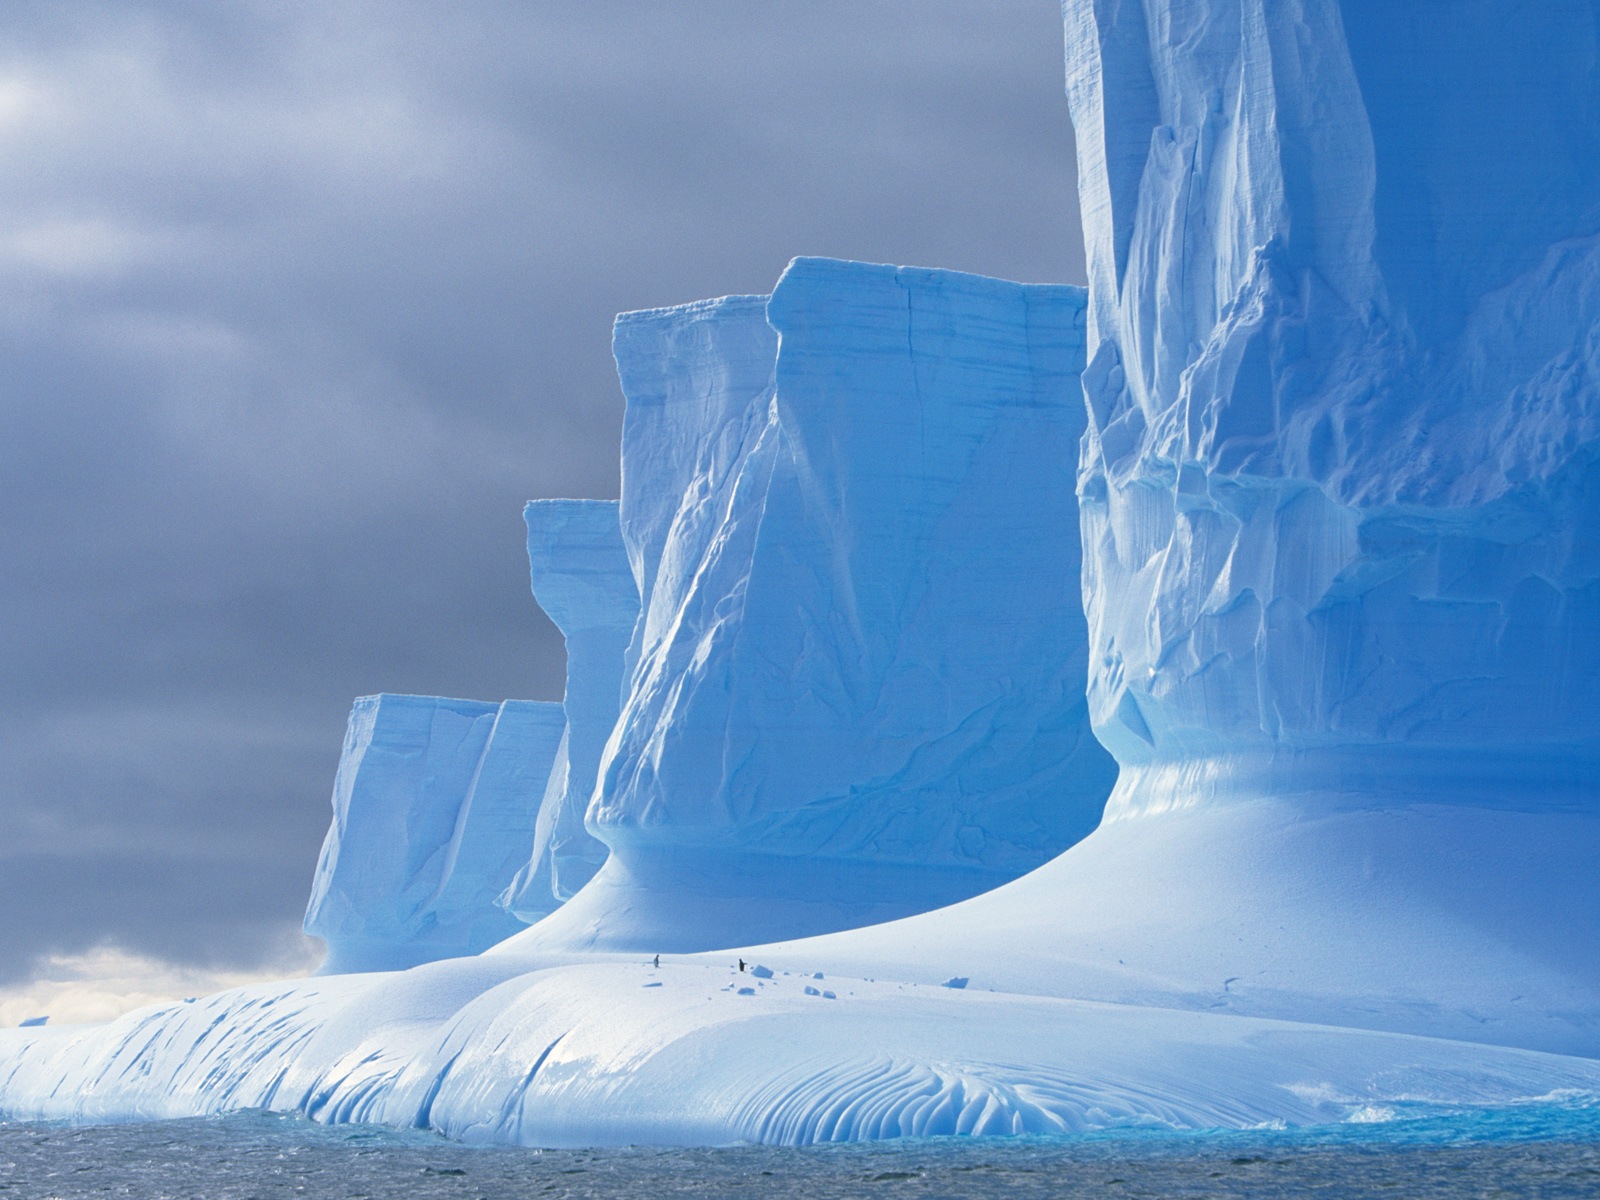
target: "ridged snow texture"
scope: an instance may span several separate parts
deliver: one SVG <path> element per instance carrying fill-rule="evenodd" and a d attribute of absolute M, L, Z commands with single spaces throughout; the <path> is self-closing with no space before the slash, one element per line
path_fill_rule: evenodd
<path fill-rule="evenodd" d="M 190 1003 L 149 1008 L 101 1027 L 0 1032 L 0 1118 L 93 1121 L 191 1116 L 253 1108 L 302 1113 L 324 1123 L 361 1122 L 434 1129 L 465 1141 L 555 1146 L 833 1142 L 897 1136 L 1047 1134 L 1132 1126 L 1202 1129 L 1343 1120 L 1384 1103 L 1503 1104 L 1554 1093 L 1591 1096 L 1600 1091 L 1600 1065 L 1593 1061 L 1428 1039 L 1163 1009 L 836 979 L 782 971 L 764 979 L 738 974 L 732 963 L 598 964 L 534 971 L 499 957 L 431 964 L 400 976 L 355 976 L 244 988 Z"/>
<path fill-rule="evenodd" d="M 1589 0 L 1520 5 L 1468 0 L 1443 12 L 1393 0 L 1067 0 L 1069 91 L 1079 143 L 1092 313 L 1085 383 L 1091 415 L 1081 474 L 1095 728 L 1125 766 L 1206 762 L 1208 783 L 1181 796 L 1139 771 L 1124 772 L 1114 813 L 1227 792 L 1230 772 L 1260 773 L 1292 751 L 1300 786 L 1338 791 L 1343 770 L 1411 799 L 1447 795 L 1486 804 L 1592 806 L 1600 715 L 1600 464 L 1600 6 Z M 1401 747 L 1391 766 L 1339 748 Z"/>
<path fill-rule="evenodd" d="M 546 780 L 565 724 L 558 704 L 514 700 L 498 704 L 430 697 L 380 695 L 358 699 L 353 706 L 333 795 L 334 817 L 316 870 L 304 930 L 328 942 L 327 972 L 395 969 L 448 956 L 477 953 L 524 927 L 493 903 L 525 860 Z"/>
<path fill-rule="evenodd" d="M 544 794 L 529 860 L 501 899 L 508 909 L 530 923 L 549 913 L 585 885 L 606 859 L 606 848 L 585 830 L 584 819 L 596 781 L 603 748 L 618 716 L 626 650 L 639 614 L 638 588 L 621 537 L 617 501 L 543 500 L 529 503 L 524 510 L 532 587 L 536 599 L 565 637 L 567 663 L 564 709 L 566 726 Z"/>
<path fill-rule="evenodd" d="M 1068 470 L 1084 425 L 1076 378 L 1082 366 L 1082 290 L 1013 284 L 959 273 L 798 258 L 769 298 L 739 297 L 619 317 L 613 344 L 628 405 L 624 429 L 622 525 L 645 607 L 630 653 L 631 682 L 589 822 L 626 862 L 679 854 L 766 856 L 942 873 L 929 896 L 905 895 L 902 912 L 977 891 L 1043 863 L 1095 827 L 1114 774 L 1110 759 L 1088 732 L 1083 694 L 1086 634 L 1079 595 L 1076 505 Z M 838 870 L 829 888 L 849 892 L 848 871 Z"/>

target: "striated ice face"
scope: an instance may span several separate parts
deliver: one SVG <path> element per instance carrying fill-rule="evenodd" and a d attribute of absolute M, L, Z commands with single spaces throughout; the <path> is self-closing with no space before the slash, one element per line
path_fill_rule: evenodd
<path fill-rule="evenodd" d="M 521 843 L 527 861 L 500 899 L 505 907 L 529 923 L 549 913 L 585 885 L 605 860 L 606 848 L 584 829 L 584 816 L 593 790 L 604 745 L 617 718 L 627 647 L 639 614 L 638 588 L 621 537 L 617 501 L 542 500 L 529 503 L 525 510 L 531 578 L 535 599 L 563 633 L 566 646 L 565 728 L 549 774 L 533 837 Z"/>
<path fill-rule="evenodd" d="M 1069 464 L 1081 436 L 1082 290 L 828 260 L 796 259 L 771 297 L 736 297 L 622 316 L 613 343 L 626 398 L 621 526 L 644 605 L 630 650 L 626 694 L 587 821 L 615 855 L 606 878 L 632 894 L 694 893 L 695 916 L 649 932 L 652 947 L 804 933 L 917 911 L 979 892 L 1031 869 L 1087 834 L 1097 823 L 1115 768 L 1087 727 L 1076 505 Z M 620 938 L 648 905 L 618 895 L 602 940 Z"/>
<path fill-rule="evenodd" d="M 378 695 L 355 701 L 333 794 L 334 819 L 322 851 L 305 920 L 305 931 L 326 940 L 329 951 L 325 973 L 397 969 L 440 958 L 479 952 L 524 927 L 522 922 L 495 907 L 494 900 L 525 862 L 547 776 L 565 725 L 559 704 L 516 700 L 498 704 L 433 697 Z"/>
<path fill-rule="evenodd" d="M 1205 776 L 1192 799 L 1235 772 L 1275 775 L 1292 756 L 1312 775 L 1355 774 L 1347 793 L 1429 795 L 1444 790 L 1490 802 L 1514 779 L 1531 804 L 1582 802 L 1600 718 L 1600 222 L 1600 89 L 1594 73 L 1600 6 L 1566 0 L 1526 7 L 1471 0 L 1445 12 L 1386 0 L 1165 0 L 1141 5 L 1067 0 L 1068 88 L 1077 129 L 1090 277 L 1088 405 L 1080 478 L 1096 731 L 1124 764 Z M 1137 774 L 1125 774 L 1115 810 L 1176 801 Z"/>

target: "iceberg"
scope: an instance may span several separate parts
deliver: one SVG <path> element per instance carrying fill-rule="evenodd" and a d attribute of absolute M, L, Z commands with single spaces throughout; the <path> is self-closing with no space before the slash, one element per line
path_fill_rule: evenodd
<path fill-rule="evenodd" d="M 1600 1054 L 1600 913 L 1589 900 L 1600 843 L 1600 545 L 1599 434 L 1600 154 L 1592 5 L 1465 5 L 1447 21 L 1425 19 L 1414 4 L 1324 0 L 1112 5 L 1068 2 L 1068 93 L 1077 130 L 1090 275 L 1086 434 L 1079 471 L 1094 729 L 1122 768 L 1100 832 L 1051 866 L 1068 951 L 1109 976 L 1075 994 L 1117 996 L 1117 968 L 1161 976 L 1160 1001 Z"/>
<path fill-rule="evenodd" d="M 683 952 L 872 924 L 962 900 L 1030 871 L 1086 835 L 1097 823 L 1116 768 L 1089 730 L 1074 490 L 1067 463 L 1085 429 L 1076 380 L 1082 367 L 1083 291 L 1072 287 L 1016 284 L 953 272 L 802 258 L 791 264 L 770 297 L 736 297 L 620 316 L 613 339 L 626 405 L 621 524 L 643 605 L 629 653 L 630 679 L 587 820 L 612 853 L 592 885 L 501 953 L 572 948 Z"/>
<path fill-rule="evenodd" d="M 624 654 L 639 609 L 631 569 L 622 545 L 615 501 L 535 501 L 525 509 L 534 597 L 566 636 L 568 692 L 563 703 L 511 700 L 499 704 L 437 697 L 383 695 L 358 699 L 353 708 L 334 791 L 334 816 L 316 873 L 304 929 L 329 945 L 323 973 L 401 969 L 441 958 L 480 953 L 551 911 L 584 884 L 604 860 L 606 848 L 584 830 L 583 820 L 602 747 L 617 714 Z"/>
<path fill-rule="evenodd" d="M 324 973 L 399 969 L 440 958 L 478 953 L 525 926 L 494 904 L 524 859 L 518 849 L 531 841 L 545 781 L 564 726 L 560 705 L 528 701 L 484 702 L 433 697 L 378 695 L 358 699 L 353 706 L 333 793 L 333 819 L 317 868 L 303 928 L 328 944 Z"/>
<path fill-rule="evenodd" d="M 615 344 L 628 402 L 619 528 L 641 605 L 584 820 L 610 858 L 566 905 L 488 951 L 397 971 L 257 985 L 92 1026 L 0 1031 L 0 1113 L 104 1121 L 262 1108 L 434 1129 L 465 1140 L 550 1145 L 763 1142 L 1348 1121 L 1395 1101 L 1461 1106 L 1600 1095 L 1600 913 L 1592 899 L 1600 841 L 1600 429 L 1600 15 L 1593 4 L 1460 2 L 1443 21 L 1416 0 L 1066 0 L 1067 70 L 1088 253 L 1088 292 L 802 258 L 772 293 L 621 318 Z M 463 746 L 482 710 L 446 713 Z M 966 900 L 867 925 L 969 888 Z M 1079 712 L 1110 757 L 1070 733 Z"/>
<path fill-rule="evenodd" d="M 606 859 L 606 847 L 587 831 L 584 822 L 606 741 L 618 716 L 626 654 L 639 614 L 638 586 L 623 543 L 616 501 L 546 500 L 530 502 L 525 508 L 531 581 L 535 598 L 563 634 L 568 658 L 563 709 L 566 725 L 548 778 L 526 862 L 499 899 L 501 904 L 522 921 L 531 923 L 552 912 L 587 883 Z"/>

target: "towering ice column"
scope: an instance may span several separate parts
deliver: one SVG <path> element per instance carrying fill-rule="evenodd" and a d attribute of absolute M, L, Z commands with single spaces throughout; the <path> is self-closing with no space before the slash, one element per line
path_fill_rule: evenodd
<path fill-rule="evenodd" d="M 305 931 L 328 942 L 327 973 L 398 969 L 437 959 L 481 952 L 524 926 L 493 903 L 526 859 L 540 799 L 565 724 L 559 704 L 513 700 L 499 704 L 431 697 L 380 695 L 358 699 L 353 707 L 333 794 L 334 819 L 322 851 L 305 920 Z"/>
<path fill-rule="evenodd" d="M 529 923 L 546 915 L 586 884 L 605 860 L 607 848 L 584 829 L 584 821 L 605 744 L 618 715 L 626 651 L 639 614 L 638 589 L 620 531 L 617 501 L 542 500 L 529 503 L 525 510 L 532 587 L 537 601 L 566 637 L 567 675 L 564 703 L 566 723 L 540 808 L 530 857 L 502 899 L 508 909 Z"/>
<path fill-rule="evenodd" d="M 1589 0 L 1520 5 L 1474 0 L 1443 7 L 1393 0 L 1067 0 L 1068 89 L 1077 134 L 1090 281 L 1086 433 L 1080 471 L 1094 727 L 1123 767 L 1105 829 L 1129 822 L 1126 870 L 1147 873 L 1157 842 L 1172 886 L 1147 917 L 1183 929 L 1210 911 L 1240 952 L 1212 956 L 1203 973 L 1236 976 L 1232 1002 L 1261 974 L 1302 995 L 1383 990 L 1414 1015 L 1433 1002 L 1463 1027 L 1535 1013 L 1593 1045 L 1600 949 L 1592 892 L 1600 737 L 1600 7 Z M 1183 868 L 1171 814 L 1184 812 L 1195 846 L 1231 821 L 1230 850 Z M 1337 934 L 1339 905 L 1358 898 L 1388 915 Z M 1098 837 L 1074 861 L 1109 853 Z"/>
<path fill-rule="evenodd" d="M 1348 760 L 1347 747 L 1405 745 L 1408 765 L 1426 749 L 1482 761 L 1484 788 L 1499 791 L 1507 752 L 1540 759 L 1534 788 L 1568 787 L 1575 778 L 1548 766 L 1592 757 L 1600 724 L 1600 551 L 1593 530 L 1592 463 L 1600 422 L 1600 83 L 1594 72 L 1597 10 L 1591 3 L 1554 3 L 1531 10 L 1478 1 L 1439 15 L 1389 0 L 1111 4 L 1069 3 L 1069 71 L 1091 261 L 1091 364 L 1085 378 L 1092 418 L 1083 461 L 1097 727 L 1127 767 L 1297 751 Z M 1149 802 L 1148 771 L 1126 773 L 1120 797 Z"/>
<path fill-rule="evenodd" d="M 628 695 L 606 753 L 588 824 L 613 852 L 590 888 L 507 949 L 589 945 L 653 952 L 711 947 L 850 927 L 933 908 L 994 887 L 1044 862 L 1095 827 L 1115 771 L 1088 729 L 1084 690 L 1086 634 L 1079 595 L 1076 505 L 1068 463 L 1081 436 L 1082 290 L 1022 285 L 959 274 L 800 258 L 769 298 L 739 297 L 619 317 L 614 344 L 627 403 L 621 524 L 645 605 L 631 649 Z"/>

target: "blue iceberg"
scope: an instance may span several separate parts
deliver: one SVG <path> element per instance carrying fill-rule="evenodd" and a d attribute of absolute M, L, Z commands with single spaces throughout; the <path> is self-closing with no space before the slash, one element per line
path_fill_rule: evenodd
<path fill-rule="evenodd" d="M 1082 364 L 1083 292 L 1077 288 L 1017 284 L 956 273 L 799 258 L 768 297 L 736 297 L 619 317 L 613 342 L 626 398 L 621 525 L 644 603 L 631 648 L 627 696 L 607 749 L 587 822 L 612 853 L 593 885 L 504 951 L 581 947 L 678 952 L 852 928 L 942 906 L 988 890 L 1041 865 L 1096 825 L 1116 769 L 1090 732 L 1083 688 L 1087 634 L 1078 587 L 1076 498 L 1066 470 L 1085 426 L 1073 389 Z"/>
<path fill-rule="evenodd" d="M 618 717 L 626 654 L 639 614 L 638 587 L 622 540 L 617 502 L 557 500 L 530 502 L 525 510 L 532 587 L 537 601 L 563 633 L 566 649 L 565 727 L 545 789 L 528 858 L 499 901 L 523 921 L 533 922 L 553 911 L 588 882 L 606 859 L 606 847 L 586 830 L 585 820 L 605 744 Z"/>
<path fill-rule="evenodd" d="M 358 699 L 353 706 L 333 794 L 334 817 L 317 866 L 304 931 L 327 941 L 326 973 L 398 969 L 439 958 L 478 953 L 524 927 L 493 903 L 524 861 L 519 849 L 531 842 L 544 784 L 565 725 L 559 705 L 513 700 L 500 704 L 432 697 L 381 695 Z"/>
<path fill-rule="evenodd" d="M 615 343 L 627 404 L 618 530 L 639 617 L 608 642 L 620 685 L 592 777 L 547 793 L 594 877 L 562 905 L 486 952 L 396 971 L 263 984 L 90 1026 L 0 1031 L 0 1113 L 81 1121 L 189 1115 L 252 1107 L 436 1129 L 461 1139 L 547 1145 L 766 1142 L 1358 1120 L 1386 1104 L 1502 1105 L 1540 1097 L 1600 1098 L 1600 753 L 1600 13 L 1592 3 L 1462 1 L 1443 16 L 1419 0 L 1066 0 L 1067 70 L 1088 253 L 1088 291 L 800 258 L 773 292 L 621 317 Z M 457 808 L 406 804 L 418 770 L 464 794 L 495 709 L 418 700 L 346 761 L 395 783 L 396 810 L 353 820 L 319 875 L 318 921 L 357 948 L 367 912 L 415 939 L 441 889 Z"/>

